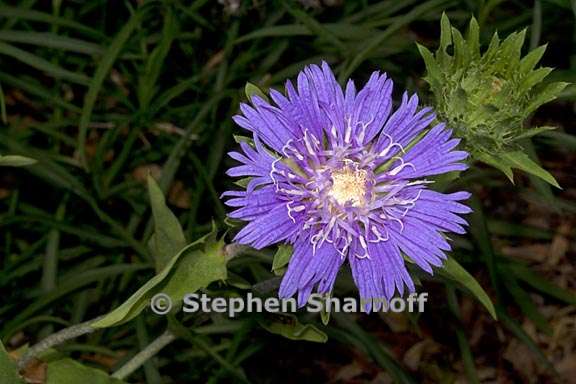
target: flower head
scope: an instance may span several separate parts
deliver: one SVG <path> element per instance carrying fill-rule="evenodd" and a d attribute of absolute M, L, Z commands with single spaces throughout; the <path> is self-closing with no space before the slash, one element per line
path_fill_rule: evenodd
<path fill-rule="evenodd" d="M 286 84 L 286 96 L 274 90 L 270 92 L 273 104 L 257 96 L 252 97 L 253 106 L 241 104 L 241 114 L 233 117 L 237 124 L 253 133 L 253 144 L 241 143 L 242 152 L 231 152 L 230 156 L 243 164 L 229 169 L 228 176 L 250 177 L 246 190 L 226 192 L 227 205 L 237 208 L 229 216 L 249 222 L 235 237 L 236 241 L 259 249 L 278 242 L 293 244 L 294 251 L 279 291 L 280 297 L 290 297 L 297 293 L 300 305 L 304 304 L 313 290 L 323 294 L 331 291 L 340 268 L 347 259 L 361 297 L 367 301 L 389 299 L 397 291 L 402 295 L 405 287 L 414 292 L 414 284 L 406 269 L 403 254 L 425 271 L 432 273 L 432 266 L 440 267 L 447 251 L 451 249 L 442 233 L 447 232 L 463 233 L 466 222 L 457 214 L 469 213 L 469 208 L 457 202 L 468 197 L 468 193 L 442 194 L 429 189 L 426 177 L 467 168 L 461 161 L 467 157 L 467 152 L 454 150 L 459 142 L 442 123 L 429 128 L 435 117 L 430 108 L 418 109 L 418 98 L 404 93 L 401 105 L 394 112 L 392 106 L 392 82 L 385 74 L 373 73 L 366 85 L 358 93 L 352 80 L 342 91 L 327 63 L 306 67 L 298 76 L 296 89 L 289 80 Z"/>
<path fill-rule="evenodd" d="M 501 41 L 497 33 L 494 34 L 486 51 L 481 53 L 479 25 L 473 17 L 470 21 L 466 40 L 459 31 L 452 27 L 447 16 L 443 14 L 441 20 L 441 29 L 440 46 L 434 54 L 423 46 L 418 46 L 427 68 L 426 79 L 434 95 L 436 112 L 450 127 L 454 128 L 456 136 L 463 138 L 465 146 L 475 159 L 484 161 L 486 156 L 493 158 L 505 152 L 519 148 L 520 141 L 552 127 L 530 128 L 524 123 L 532 113 L 542 105 L 557 98 L 568 83 L 558 82 L 548 82 L 543 86 L 542 81 L 552 72 L 552 68 L 544 67 L 535 68 L 546 50 L 546 45 L 538 47 L 522 58 L 522 51 L 527 30 L 513 33 Z M 507 163 L 506 158 L 495 158 L 492 163 Z"/>

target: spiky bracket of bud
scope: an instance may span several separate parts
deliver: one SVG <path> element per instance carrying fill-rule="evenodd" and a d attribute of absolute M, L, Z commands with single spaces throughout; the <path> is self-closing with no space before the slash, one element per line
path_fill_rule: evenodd
<path fill-rule="evenodd" d="M 512 168 L 517 168 L 533 174 L 558 187 L 554 177 L 528 157 L 520 145 L 520 141 L 554 127 L 528 128 L 525 124 L 527 118 L 542 105 L 557 98 L 567 84 L 562 82 L 543 83 L 553 69 L 546 67 L 535 68 L 546 50 L 546 45 L 538 47 L 522 58 L 521 50 L 525 39 L 525 30 L 513 33 L 502 41 L 495 32 L 486 51 L 481 53 L 479 40 L 480 30 L 475 18 L 471 19 L 466 38 L 450 24 L 448 17 L 443 13 L 441 20 L 440 46 L 434 54 L 422 45 L 417 45 L 425 63 L 427 72 L 424 80 L 429 84 L 435 100 L 435 108 L 439 117 L 447 123 L 463 141 L 472 158 L 500 169 L 513 181 Z"/>

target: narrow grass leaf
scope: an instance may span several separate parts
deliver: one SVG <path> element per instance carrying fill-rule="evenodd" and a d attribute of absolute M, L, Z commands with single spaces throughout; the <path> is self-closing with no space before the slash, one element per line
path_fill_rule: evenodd
<path fill-rule="evenodd" d="M 318 36 L 322 38 L 337 48 L 343 53 L 347 52 L 346 51 L 346 47 L 330 30 L 326 28 L 321 24 L 301 10 L 291 6 L 289 2 L 283 2 L 284 8 L 295 18 L 307 27 L 313 34 Z"/>
<path fill-rule="evenodd" d="M 496 312 L 493 304 L 490 298 L 475 278 L 466 271 L 453 257 L 449 256 L 445 262 L 443 267 L 438 271 L 441 275 L 445 276 L 467 288 L 485 307 L 493 318 L 496 319 Z"/>
<path fill-rule="evenodd" d="M 6 30 L 4 31 L 0 31 L 0 40 L 2 41 L 36 45 L 36 46 L 52 48 L 91 55 L 103 54 L 104 50 L 100 45 L 88 41 L 67 37 L 52 33 L 43 32 L 21 31 Z"/>
<path fill-rule="evenodd" d="M 345 79 L 349 78 L 352 73 L 361 63 L 365 61 L 376 48 L 380 46 L 392 35 L 406 25 L 432 10 L 439 7 L 443 4 L 447 2 L 447 0 L 431 0 L 414 7 L 410 12 L 398 17 L 398 19 L 385 30 L 367 41 L 358 53 L 352 56 L 353 58 L 344 71 L 342 71 L 339 77 L 339 82 L 342 83 Z"/>
<path fill-rule="evenodd" d="M 549 296 L 564 302 L 569 305 L 576 305 L 576 293 L 560 287 L 552 283 L 548 280 L 530 269 L 529 267 L 521 265 L 510 265 L 509 268 L 516 277 L 537 290 Z"/>
<path fill-rule="evenodd" d="M 479 384 L 480 382 L 474 362 L 474 358 L 468 340 L 461 324 L 457 323 L 455 326 L 455 330 L 460 350 L 465 371 L 469 382 L 473 384 Z M 447 286 L 447 300 L 448 306 L 451 311 L 458 320 L 461 320 L 460 310 L 454 287 L 451 284 Z"/>
<path fill-rule="evenodd" d="M 31 53 L 0 41 L 0 54 L 8 56 L 39 70 L 50 76 L 70 81 L 78 84 L 85 85 L 89 84 L 89 78 L 83 74 L 64 69 L 50 62 L 39 56 L 32 54 Z"/>
<path fill-rule="evenodd" d="M 545 317 L 541 314 L 529 295 L 524 289 L 520 287 L 518 283 L 511 273 L 507 268 L 501 266 L 500 268 L 502 273 L 506 278 L 502 279 L 508 291 L 516 303 L 529 320 L 539 329 L 547 335 L 552 336 L 552 330 Z"/>
<path fill-rule="evenodd" d="M 22 7 L 18 7 L 0 6 L 0 17 L 8 18 L 12 20 L 21 19 L 40 22 L 52 25 L 64 26 L 84 33 L 87 35 L 100 39 L 106 38 L 99 30 L 88 27 L 84 24 L 71 20 L 68 18 L 60 17 Z"/>
<path fill-rule="evenodd" d="M 534 354 L 537 358 L 550 372 L 554 373 L 557 378 L 559 377 L 558 373 L 554 367 L 548 359 L 544 353 L 537 344 L 524 330 L 520 324 L 519 324 L 506 313 L 504 309 L 499 308 L 497 309 L 498 317 L 500 320 L 514 335 L 517 338 L 527 346 Z"/>
<path fill-rule="evenodd" d="M 17 167 L 32 165 L 37 163 L 37 160 L 28 157 L 17 155 L 0 155 L 0 166 L 4 166 Z"/>
<path fill-rule="evenodd" d="M 6 107 L 5 96 L 3 88 L 1 84 L 0 85 L 0 118 L 3 124 L 7 124 L 7 112 Z"/>
<path fill-rule="evenodd" d="M 88 169 L 86 154 L 86 140 L 93 110 L 99 93 L 103 83 L 111 68 L 126 42 L 127 42 L 132 33 L 139 24 L 144 13 L 141 9 L 135 12 L 115 37 L 100 60 L 94 75 L 90 81 L 88 91 L 84 99 L 84 104 L 80 118 L 78 138 L 78 151 L 81 163 Z"/>
<path fill-rule="evenodd" d="M 65 282 L 60 282 L 57 288 L 49 293 L 39 298 L 20 312 L 12 319 L 4 325 L 0 333 L 0 338 L 5 338 L 12 335 L 14 331 L 21 323 L 32 315 L 45 308 L 56 301 L 78 289 L 103 280 L 113 278 L 120 275 L 151 267 L 149 265 L 137 264 L 117 264 L 111 266 L 98 268 L 78 274 Z"/>

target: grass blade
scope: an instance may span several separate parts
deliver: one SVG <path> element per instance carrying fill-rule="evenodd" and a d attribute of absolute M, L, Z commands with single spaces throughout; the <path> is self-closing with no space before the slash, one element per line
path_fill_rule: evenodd
<path fill-rule="evenodd" d="M 89 84 L 89 79 L 83 74 L 79 74 L 62 68 L 40 57 L 0 41 L 0 54 L 6 55 L 33 67 L 53 77 L 70 81 L 78 84 L 85 85 Z"/>
<path fill-rule="evenodd" d="M 86 142 L 89 125 L 94 107 L 99 93 L 105 78 L 109 72 L 111 68 L 123 47 L 128 40 L 134 30 L 139 24 L 145 12 L 140 8 L 127 22 L 113 40 L 102 57 L 98 65 L 94 75 L 90 81 L 89 88 L 84 100 L 84 104 L 80 118 L 78 138 L 78 151 L 81 164 L 88 170 L 86 154 Z"/>
<path fill-rule="evenodd" d="M 12 31 L 0 31 L 0 40 L 10 42 L 14 42 L 58 49 L 91 55 L 103 54 L 104 49 L 97 44 L 82 40 L 58 35 L 53 33 L 20 31 Z"/>

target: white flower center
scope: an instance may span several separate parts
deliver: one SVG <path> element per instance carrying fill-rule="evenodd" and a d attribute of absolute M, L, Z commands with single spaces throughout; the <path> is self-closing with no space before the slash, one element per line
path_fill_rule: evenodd
<path fill-rule="evenodd" d="M 367 172 L 361 169 L 355 169 L 345 168 L 331 173 L 332 185 L 328 195 L 334 198 L 339 204 L 343 205 L 349 202 L 356 207 L 363 205 L 365 201 L 366 190 Z"/>

